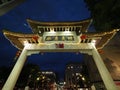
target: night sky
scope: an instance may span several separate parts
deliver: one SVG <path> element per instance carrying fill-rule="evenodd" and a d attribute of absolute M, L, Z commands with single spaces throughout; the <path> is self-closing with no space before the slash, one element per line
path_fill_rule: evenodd
<path fill-rule="evenodd" d="M 13 46 L 4 36 L 2 32 L 3 29 L 5 29 L 16 32 L 28 33 L 32 33 L 32 31 L 27 22 L 26 21 L 28 18 L 33 20 L 44 21 L 78 21 L 86 19 L 90 17 L 90 14 L 85 5 L 84 1 L 82 0 L 26 0 L 26 1 L 19 5 L 0 17 L 0 43 L 0 54 L 1 52 L 0 59 L 0 66 L 9 66 L 13 65 L 13 63 L 15 55 L 18 50 L 18 49 Z M 39 54 L 34 55 L 30 56 L 27 58 L 27 62 L 32 63 L 39 65 L 42 70 L 52 70 L 60 74 L 61 78 L 63 78 L 64 74 L 65 65 L 70 62 L 82 62 L 83 60 L 83 55 L 79 54 L 78 56 L 76 53 L 69 53 L 65 52 L 67 53 L 44 53 L 43 55 Z"/>

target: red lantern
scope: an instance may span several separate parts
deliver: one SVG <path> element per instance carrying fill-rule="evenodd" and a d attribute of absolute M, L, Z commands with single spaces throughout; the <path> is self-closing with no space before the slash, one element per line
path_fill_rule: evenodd
<path fill-rule="evenodd" d="M 79 37 L 82 39 L 82 40 L 87 38 L 87 36 L 83 34 L 82 36 Z"/>
<path fill-rule="evenodd" d="M 101 55 L 102 54 L 105 52 L 101 49 L 98 49 L 98 51 Z"/>
<path fill-rule="evenodd" d="M 39 37 L 37 36 L 33 36 L 32 38 L 36 41 L 37 41 Z"/>
<path fill-rule="evenodd" d="M 22 51 L 17 51 L 16 56 L 19 56 L 21 52 Z"/>
<path fill-rule="evenodd" d="M 120 86 L 120 82 L 118 82 L 114 83 L 118 86 Z"/>
<path fill-rule="evenodd" d="M 59 48 L 64 48 L 64 44 L 62 43 L 63 44 L 59 44 Z"/>
<path fill-rule="evenodd" d="M 17 60 L 18 56 L 19 57 L 21 53 L 21 51 L 17 51 L 16 54 L 15 58 L 14 56 L 14 61 Z"/>

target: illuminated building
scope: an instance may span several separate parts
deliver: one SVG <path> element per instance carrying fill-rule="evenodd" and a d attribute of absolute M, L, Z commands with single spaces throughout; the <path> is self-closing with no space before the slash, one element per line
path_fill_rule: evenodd
<path fill-rule="evenodd" d="M 105 85 L 108 90 L 117 90 L 115 85 L 111 77 L 98 52 L 98 50 L 102 49 L 116 33 L 117 31 L 118 30 L 113 30 L 109 32 L 88 32 L 88 29 L 91 22 L 91 19 L 89 19 L 77 22 L 43 22 L 35 21 L 28 19 L 27 21 L 31 27 L 33 32 L 33 34 L 27 34 L 12 32 L 4 30 L 3 32 L 7 39 L 17 48 L 22 51 L 12 71 L 5 84 L 3 88 L 3 90 L 8 90 L 8 89 L 12 90 L 14 87 L 21 71 L 23 67 L 27 57 L 28 56 L 32 54 L 37 54 L 41 52 L 78 52 L 87 54 L 92 55 L 97 67 L 101 77 Z"/>
<path fill-rule="evenodd" d="M 84 73 L 83 69 L 84 70 L 85 69 L 83 64 L 79 63 L 71 63 L 73 64 L 68 64 L 66 65 L 65 74 L 65 78 L 66 86 L 68 87 L 75 88 L 73 89 L 78 88 L 83 88 L 87 87 L 85 78 Z"/>
<path fill-rule="evenodd" d="M 54 83 L 56 79 L 56 74 L 54 72 L 50 71 L 42 71 L 42 73 L 41 71 L 42 75 L 49 79 L 51 82 L 52 83 Z"/>
<path fill-rule="evenodd" d="M 37 78 L 37 84 L 38 86 L 37 87 L 44 89 L 48 89 L 46 90 L 50 89 L 50 85 L 54 84 L 56 82 L 55 79 L 56 81 L 56 76 L 54 72 L 50 71 L 41 71 Z"/>

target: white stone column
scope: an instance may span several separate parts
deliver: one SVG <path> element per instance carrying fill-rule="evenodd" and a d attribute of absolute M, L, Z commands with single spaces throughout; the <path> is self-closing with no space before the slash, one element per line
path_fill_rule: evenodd
<path fill-rule="evenodd" d="M 95 85 L 94 87 L 94 83 L 91 87 L 92 90 L 96 90 Z"/>
<path fill-rule="evenodd" d="M 105 85 L 107 90 L 118 90 L 110 74 L 103 61 L 97 50 L 95 46 L 93 45 L 92 55 L 94 60 L 99 72 L 102 79 Z"/>
<path fill-rule="evenodd" d="M 13 90 L 17 81 L 23 67 L 27 57 L 27 50 L 24 48 L 16 63 L 12 71 L 11 72 L 11 73 L 8 78 L 2 89 L 3 90 Z"/>

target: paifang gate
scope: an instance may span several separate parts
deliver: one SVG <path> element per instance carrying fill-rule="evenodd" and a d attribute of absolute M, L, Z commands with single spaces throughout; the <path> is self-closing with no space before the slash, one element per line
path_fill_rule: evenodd
<path fill-rule="evenodd" d="M 13 90 L 14 87 L 22 69 L 26 60 L 27 56 L 31 55 L 32 54 L 36 54 L 42 52 L 76 52 L 85 53 L 91 55 L 92 55 L 99 72 L 102 79 L 107 89 L 108 90 L 117 90 L 116 86 L 105 65 L 101 57 L 98 52 L 98 50 L 102 49 L 116 33 L 117 31 L 116 29 L 109 32 L 88 32 L 88 29 L 91 22 L 91 19 L 88 19 L 77 22 L 41 22 L 28 19 L 27 20 L 27 21 L 31 27 L 33 32 L 32 34 L 26 34 L 13 32 L 5 30 L 3 30 L 3 32 L 7 39 L 17 48 L 22 51 L 14 67 L 5 84 L 4 85 L 2 90 Z"/>

